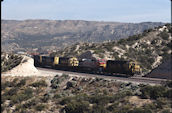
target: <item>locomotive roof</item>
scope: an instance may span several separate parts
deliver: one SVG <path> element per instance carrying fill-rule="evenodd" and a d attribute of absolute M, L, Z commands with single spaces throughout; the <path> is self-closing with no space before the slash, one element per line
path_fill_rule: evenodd
<path fill-rule="evenodd" d="M 130 62 L 128 61 L 116 60 L 108 60 L 108 62 Z"/>

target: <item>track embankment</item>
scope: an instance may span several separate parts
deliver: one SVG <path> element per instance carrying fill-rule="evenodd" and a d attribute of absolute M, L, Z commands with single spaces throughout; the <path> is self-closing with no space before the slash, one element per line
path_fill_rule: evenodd
<path fill-rule="evenodd" d="M 105 75 L 93 74 L 84 73 L 74 72 L 67 71 L 57 70 L 45 68 L 38 68 L 37 66 L 37 68 L 42 76 L 54 76 L 58 74 L 58 75 L 67 74 L 70 76 L 88 77 L 92 77 L 94 78 L 96 77 L 105 79 L 109 79 L 123 82 L 130 82 L 136 84 L 147 84 L 154 85 L 161 84 L 166 81 L 168 80 L 164 79 L 151 78 L 141 77 L 136 77 L 138 76 L 132 77 L 127 77 L 129 78 L 123 77 L 109 76 Z"/>

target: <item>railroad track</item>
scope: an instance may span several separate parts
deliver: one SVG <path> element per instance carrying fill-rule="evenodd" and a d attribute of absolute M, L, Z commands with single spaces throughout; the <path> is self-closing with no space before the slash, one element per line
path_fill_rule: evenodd
<path fill-rule="evenodd" d="M 168 80 L 164 79 L 152 78 L 142 77 L 138 77 L 136 76 L 127 78 L 125 77 L 120 77 L 112 76 L 97 74 L 92 74 L 86 73 L 74 72 L 68 71 L 58 70 L 47 68 L 41 68 L 37 67 L 38 70 L 43 74 L 49 73 L 49 75 L 64 74 L 62 73 L 67 74 L 73 76 L 89 77 L 95 77 L 107 79 L 111 79 L 113 80 L 125 82 L 129 82 L 137 84 L 150 84 L 152 85 L 161 84 L 166 81 Z"/>

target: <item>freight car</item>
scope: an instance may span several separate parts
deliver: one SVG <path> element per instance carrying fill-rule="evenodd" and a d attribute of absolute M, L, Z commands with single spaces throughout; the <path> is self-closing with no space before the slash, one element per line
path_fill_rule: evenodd
<path fill-rule="evenodd" d="M 34 65 L 39 67 L 43 67 L 48 66 L 55 69 L 69 70 L 72 71 L 86 72 L 97 73 L 101 73 L 106 74 L 104 73 L 109 73 L 113 75 L 114 74 L 123 74 L 127 76 L 132 76 L 141 72 L 141 68 L 140 67 L 136 62 L 122 61 L 110 60 L 106 61 L 102 59 L 98 60 L 94 59 L 81 59 L 79 60 L 75 57 L 71 57 L 67 58 L 63 57 L 56 57 L 42 56 L 34 55 Z"/>

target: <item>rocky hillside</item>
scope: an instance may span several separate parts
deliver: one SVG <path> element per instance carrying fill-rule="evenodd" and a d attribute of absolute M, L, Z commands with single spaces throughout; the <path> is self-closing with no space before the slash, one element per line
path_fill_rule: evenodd
<path fill-rule="evenodd" d="M 111 80 L 98 78 L 78 77 L 74 77 L 66 75 L 57 75 L 53 77 L 48 76 L 46 77 L 40 77 L 36 76 L 30 77 L 20 77 L 2 76 L 1 87 L 1 113 L 170 113 L 171 105 L 170 106 L 171 100 L 170 102 L 171 94 L 171 82 L 166 85 L 151 86 L 147 85 L 138 85 L 130 83 L 126 83 L 116 82 L 115 80 Z"/>
<path fill-rule="evenodd" d="M 77 56 L 77 57 L 86 53 L 92 53 L 93 56 L 97 58 L 103 58 L 108 60 L 108 59 L 136 61 L 140 64 L 143 70 L 143 72 L 148 72 L 158 66 L 163 61 L 170 57 L 172 51 L 171 50 L 171 43 L 172 38 L 170 32 L 171 32 L 171 28 L 170 24 L 166 24 L 166 25 L 152 29 L 147 30 L 145 31 L 141 34 L 134 35 L 129 37 L 130 38 L 122 39 L 118 40 L 120 41 L 114 41 L 106 42 L 101 44 L 91 43 L 79 43 L 74 45 L 70 47 L 68 47 L 63 50 L 56 53 L 53 53 L 52 56 L 54 55 L 61 56 Z"/>
<path fill-rule="evenodd" d="M 151 72 L 144 76 L 148 77 L 157 78 L 161 78 L 165 79 L 172 80 L 172 58 L 169 59 L 165 61 L 160 65 L 156 68 L 151 71 Z"/>
<path fill-rule="evenodd" d="M 80 20 L 63 20 L 65 21 L 57 20 L 26 20 L 22 21 L 8 20 L 1 20 L 1 37 L 2 35 L 1 42 L 2 40 L 1 45 L 3 51 L 29 51 L 27 50 L 33 51 L 33 50 L 41 52 L 46 51 L 51 51 L 66 47 L 72 44 L 74 44 L 78 42 L 102 42 L 110 40 L 116 40 L 137 34 L 141 33 L 142 32 L 147 29 L 156 27 L 164 24 L 163 23 L 157 22 L 132 23 L 128 23 L 108 22 L 84 21 Z"/>
<path fill-rule="evenodd" d="M 1 53 L 1 72 L 4 72 L 10 70 L 18 65 L 22 62 L 23 57 L 18 55 L 5 53 Z"/>

